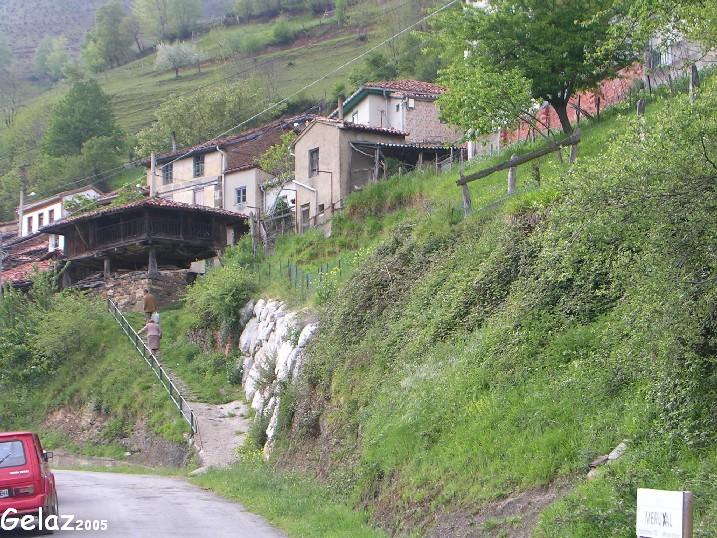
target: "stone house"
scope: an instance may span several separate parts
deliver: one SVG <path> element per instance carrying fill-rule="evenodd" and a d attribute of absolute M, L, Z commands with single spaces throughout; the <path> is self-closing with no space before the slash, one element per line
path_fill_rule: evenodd
<path fill-rule="evenodd" d="M 281 119 L 234 136 L 208 141 L 198 145 L 156 156 L 154 176 L 151 158 L 144 162 L 147 169 L 147 183 L 151 194 L 166 199 L 187 204 L 222 209 L 245 215 L 267 213 L 271 211 L 277 199 L 284 198 L 289 206 L 293 206 L 293 192 L 282 189 L 266 189 L 265 185 L 272 177 L 260 168 L 258 160 L 271 146 L 280 143 L 282 135 L 291 131 L 300 132 L 314 116 L 301 115 L 290 118 Z"/>

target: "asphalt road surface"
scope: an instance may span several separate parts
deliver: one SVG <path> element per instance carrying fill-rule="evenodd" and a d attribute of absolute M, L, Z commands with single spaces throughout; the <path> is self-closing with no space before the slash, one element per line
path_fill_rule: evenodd
<path fill-rule="evenodd" d="M 74 515 L 76 520 L 107 520 L 107 530 L 73 531 L 55 531 L 54 536 L 98 537 L 111 538 L 184 538 L 246 538 L 277 538 L 285 535 L 271 527 L 265 520 L 246 511 L 241 505 L 230 502 L 203 490 L 182 479 L 166 477 L 71 471 L 55 471 L 61 515 Z M 28 533 L 11 533 L 15 536 L 26 536 Z"/>

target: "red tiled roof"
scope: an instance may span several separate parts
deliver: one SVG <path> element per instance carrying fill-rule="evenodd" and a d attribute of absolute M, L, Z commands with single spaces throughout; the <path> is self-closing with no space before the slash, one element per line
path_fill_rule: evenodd
<path fill-rule="evenodd" d="M 411 95 L 420 96 L 438 96 L 447 90 L 442 86 L 428 82 L 416 80 L 395 80 L 393 81 L 386 81 L 370 82 L 363 84 L 363 88 L 370 88 L 383 89 L 401 92 Z"/>
<path fill-rule="evenodd" d="M 9 269 L 0 272 L 0 280 L 4 283 L 10 282 L 16 284 L 22 284 L 28 282 L 34 271 L 43 271 L 51 268 L 54 264 L 54 260 L 48 259 L 40 260 L 29 261 Z"/>
<path fill-rule="evenodd" d="M 140 200 L 117 206 L 106 207 L 65 219 L 56 222 L 43 228 L 43 232 L 58 233 L 62 233 L 61 230 L 68 224 L 80 222 L 99 216 L 109 215 L 132 209 L 146 207 L 163 208 L 202 213 L 207 213 L 236 220 L 246 220 L 246 217 L 240 214 L 220 209 L 204 206 L 187 204 L 163 198 L 154 197 Z"/>

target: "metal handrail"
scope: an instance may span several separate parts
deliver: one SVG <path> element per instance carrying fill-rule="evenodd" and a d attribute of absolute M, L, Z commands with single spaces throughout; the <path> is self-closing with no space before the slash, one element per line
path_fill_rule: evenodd
<path fill-rule="evenodd" d="M 134 329 L 110 297 L 108 300 L 108 309 L 122 329 L 128 337 L 141 357 L 145 360 L 169 394 L 170 397 L 179 410 L 183 418 L 187 421 L 193 434 L 199 437 L 199 430 L 196 417 L 191 407 L 186 399 L 167 373 L 165 369 L 159 361 L 156 356 L 148 347 L 144 341 Z"/>

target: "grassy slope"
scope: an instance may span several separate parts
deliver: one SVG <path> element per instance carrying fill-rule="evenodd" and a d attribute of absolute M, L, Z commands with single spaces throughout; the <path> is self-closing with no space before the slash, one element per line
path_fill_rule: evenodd
<path fill-rule="evenodd" d="M 131 429 L 137 420 L 146 419 L 150 428 L 159 435 L 174 442 L 183 442 L 183 435 L 188 429 L 149 368 L 136 353 L 125 336 L 108 313 L 100 311 L 83 337 L 83 348 L 68 355 L 50 379 L 7 393 L 0 394 L 0 409 L 12 410 L 12 416 L 4 415 L 0 421 L 0 429 L 22 429 L 39 430 L 49 446 L 58 446 L 81 453 L 122 458 L 126 449 L 118 443 Z M 64 407 L 79 412 L 87 408 L 109 420 L 102 430 L 102 443 L 79 444 L 55 430 L 46 429 L 43 425 L 48 413 Z"/>
<path fill-rule="evenodd" d="M 172 71 L 158 72 L 154 70 L 154 54 L 98 75 L 98 80 L 106 92 L 112 96 L 114 108 L 120 127 L 130 134 L 153 122 L 153 111 L 163 102 L 173 95 L 189 93 L 212 84 L 229 81 L 239 83 L 244 79 L 254 75 L 271 79 L 271 85 L 281 98 L 312 82 L 330 68 L 344 63 L 372 45 L 377 36 L 371 33 L 367 42 L 358 42 L 354 28 L 349 27 L 338 29 L 317 17 L 298 16 L 291 19 L 291 27 L 295 30 L 305 30 L 309 37 L 300 39 L 298 46 L 285 49 L 269 48 L 252 55 L 239 55 L 228 62 L 212 61 L 198 73 L 193 69 L 184 70 L 177 79 Z M 43 117 L 49 109 L 66 92 L 67 84 L 59 83 L 55 87 L 28 101 L 22 111 L 24 117 Z M 266 42 L 271 34 L 271 23 L 257 22 L 234 27 L 216 29 L 214 34 L 230 36 L 252 35 Z M 323 98 L 336 82 L 345 78 L 345 72 L 326 79 L 306 92 L 306 97 Z M 212 57 L 216 54 L 212 38 L 208 35 L 199 40 L 198 45 Z M 327 66 L 318 72 L 316 65 Z"/>
<path fill-rule="evenodd" d="M 685 426 L 681 420 L 669 427 L 658 420 L 663 393 L 657 375 L 676 351 L 663 355 L 675 335 L 695 330 L 695 321 L 686 321 L 685 329 L 660 328 L 662 311 L 691 310 L 668 304 L 683 301 L 675 283 L 662 273 L 664 254 L 654 255 L 645 245 L 642 254 L 630 259 L 629 229 L 614 222 L 627 218 L 598 205 L 594 222 L 571 205 L 572 192 L 582 197 L 582 207 L 589 208 L 591 197 L 608 196 L 599 183 L 592 195 L 582 181 L 599 181 L 600 166 L 591 169 L 615 135 L 630 130 L 627 106 L 597 124 L 584 127 L 577 176 L 551 156 L 540 161 L 541 186 L 531 185 L 532 167 L 521 167 L 518 178 L 525 191 L 505 201 L 505 172 L 471 185 L 476 213 L 462 222 L 449 211 L 461 202 L 455 173 L 437 177 L 429 175 L 391 180 L 350 197 L 346 214 L 337 220 L 331 239 L 317 234 L 285 238 L 268 264 L 292 258 L 308 269 L 366 247 L 380 245 L 375 256 L 362 256 L 323 315 L 323 329 L 307 363 L 307 385 L 287 397 L 292 428 L 280 442 L 277 453 L 283 467 L 310 469 L 350 505 L 371 511 L 374 520 L 396 532 L 422 526 L 419 514 L 446 514 L 462 506 L 471 512 L 492 501 L 559 481 L 577 483 L 577 490 L 544 514 L 537 532 L 540 536 L 632 536 L 636 487 L 687 488 L 697 492 L 697 536 L 710 536 L 715 529 L 717 450 L 714 444 L 689 445 L 669 428 Z M 607 453 L 623 439 L 631 440 L 627 456 L 591 482 L 584 479 L 590 460 Z M 265 294 L 284 297 L 299 304 L 308 300 L 291 291 L 275 271 L 261 279 Z M 647 231 L 639 231 L 638 244 L 651 245 L 660 224 L 647 212 Z M 669 100 L 648 107 L 648 125 L 672 106 Z M 256 491 L 235 487 L 233 495 L 249 503 Z M 219 476 L 207 479 L 208 485 L 225 480 Z M 689 386 L 691 373 L 681 373 Z M 548 207 L 561 208 L 555 217 Z M 653 361 L 653 372 L 642 365 Z M 489 165 L 506 155 L 479 164 Z"/>

